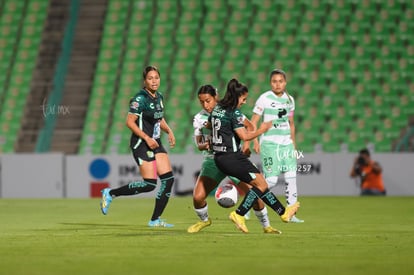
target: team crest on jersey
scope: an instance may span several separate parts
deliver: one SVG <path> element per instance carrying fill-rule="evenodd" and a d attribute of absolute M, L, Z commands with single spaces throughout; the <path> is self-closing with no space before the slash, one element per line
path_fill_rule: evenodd
<path fill-rule="evenodd" d="M 147 156 L 147 157 L 152 158 L 154 157 L 154 153 L 152 151 L 148 151 L 146 152 Z"/>

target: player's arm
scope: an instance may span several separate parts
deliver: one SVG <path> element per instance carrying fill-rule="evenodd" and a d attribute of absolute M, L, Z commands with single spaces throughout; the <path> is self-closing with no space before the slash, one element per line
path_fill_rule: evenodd
<path fill-rule="evenodd" d="M 176 140 L 174 134 L 172 130 L 169 126 L 164 118 L 163 117 L 160 123 L 160 126 L 163 131 L 168 134 L 168 139 L 170 146 L 170 148 L 174 148 Z"/>
<path fill-rule="evenodd" d="M 194 139 L 195 144 L 200 151 L 207 150 L 209 150 L 210 146 L 209 140 L 206 140 L 206 136 L 204 135 L 203 130 L 205 128 L 209 125 L 208 121 L 203 120 L 202 121 L 198 115 L 195 115 L 193 119 Z"/>
<path fill-rule="evenodd" d="M 261 115 L 254 113 L 251 119 L 251 123 L 253 124 L 255 129 L 256 129 L 259 121 L 260 121 Z M 253 141 L 253 148 L 256 153 L 259 153 L 260 151 L 260 146 L 259 142 L 257 138 L 256 137 Z"/>
<path fill-rule="evenodd" d="M 244 127 L 249 131 L 253 131 L 257 128 L 256 127 L 246 116 L 243 122 Z"/>
<path fill-rule="evenodd" d="M 263 122 L 257 130 L 253 131 L 246 131 L 248 130 L 244 127 L 241 127 L 237 128 L 234 130 L 240 139 L 244 141 L 248 141 L 253 139 L 257 137 L 265 132 L 272 127 L 272 121 L 267 121 L 269 122 Z"/>
<path fill-rule="evenodd" d="M 196 135 L 198 136 L 194 136 L 194 138 L 196 145 L 198 149 L 198 150 L 202 151 L 204 150 L 208 150 L 210 146 L 209 143 L 210 142 L 204 141 L 203 135 Z"/>
<path fill-rule="evenodd" d="M 254 131 L 256 127 L 253 124 L 247 117 L 245 117 L 243 123 L 244 127 L 249 131 Z M 244 141 L 242 147 L 242 151 L 245 155 L 249 156 L 251 155 L 250 146 L 250 141 Z"/>
<path fill-rule="evenodd" d="M 151 149 L 155 149 L 156 148 L 160 146 L 156 140 L 146 134 L 141 128 L 139 128 L 136 122 L 136 120 L 140 117 L 137 115 L 132 113 L 128 113 L 126 121 L 126 126 L 137 136 L 144 140 Z"/>
<path fill-rule="evenodd" d="M 290 115 L 289 115 L 288 119 L 290 127 L 290 133 L 293 144 L 295 149 L 296 149 L 296 145 L 295 128 L 294 117 L 293 113 Z"/>

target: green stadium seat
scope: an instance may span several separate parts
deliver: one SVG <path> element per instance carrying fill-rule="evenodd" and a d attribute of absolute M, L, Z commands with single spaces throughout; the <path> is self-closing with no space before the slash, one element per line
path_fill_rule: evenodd
<path fill-rule="evenodd" d="M 298 134 L 304 133 L 301 143 L 309 151 L 314 151 L 316 143 L 321 143 L 322 150 L 336 152 L 341 148 L 341 142 L 348 143 L 350 150 L 359 150 L 362 145 L 371 142 L 386 150 L 391 150 L 385 144 L 390 144 L 400 130 L 402 122 L 382 122 L 388 115 L 385 106 L 400 106 L 400 116 L 406 118 L 411 112 L 413 101 L 410 96 L 411 73 L 414 69 L 413 51 L 408 45 L 412 45 L 412 19 L 411 4 L 394 1 L 383 2 L 379 1 L 295 1 L 281 2 L 268 0 L 238 1 L 191 1 L 185 4 L 166 0 L 141 3 L 130 1 L 111 1 L 110 5 L 115 6 L 118 13 L 107 17 L 107 24 L 122 24 L 127 13 L 131 15 L 128 28 L 129 32 L 126 45 L 122 45 L 118 36 L 108 40 L 103 39 L 101 54 L 108 63 L 98 64 L 96 83 L 119 89 L 119 96 L 129 95 L 140 80 L 140 74 L 134 76 L 133 72 L 141 71 L 145 63 L 154 63 L 159 66 L 163 75 L 162 85 L 166 98 L 172 94 L 180 100 L 168 100 L 168 116 L 188 121 L 200 108 L 194 93 L 201 84 L 212 83 L 223 93 L 229 77 L 235 76 L 248 85 L 251 95 L 245 110 L 250 111 L 258 95 L 269 88 L 268 74 L 272 68 L 280 67 L 289 73 L 289 90 L 296 98 L 296 114 Z M 115 68 L 120 56 L 118 52 L 107 52 L 112 47 L 126 49 L 119 83 L 112 82 L 103 72 L 111 68 Z M 184 152 L 187 146 L 194 147 L 188 138 L 189 124 L 184 129 L 173 123 L 180 131 L 179 138 L 184 141 L 175 149 Z M 356 139 L 352 136 L 357 127 L 352 120 L 364 117 L 365 128 L 359 130 L 364 140 Z M 384 132 L 384 141 L 373 140 L 373 133 Z M 120 120 L 121 114 L 113 114 L 114 120 Z M 330 102 L 320 101 L 324 97 L 330 97 Z M 121 143 L 113 147 L 120 152 Z M 9 22 L 16 22 L 15 17 L 9 17 Z M 9 63 L 3 62 L 3 66 L 7 67 Z"/>

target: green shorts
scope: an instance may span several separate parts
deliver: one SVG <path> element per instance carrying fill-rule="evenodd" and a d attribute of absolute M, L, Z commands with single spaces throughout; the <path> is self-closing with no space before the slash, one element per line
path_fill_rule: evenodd
<path fill-rule="evenodd" d="M 266 142 L 262 142 L 260 149 L 260 155 L 263 168 L 263 172 L 266 178 L 274 176 L 278 176 L 282 173 L 290 171 L 297 171 L 297 155 L 293 145 L 294 144 L 282 145 Z"/>
<path fill-rule="evenodd" d="M 205 176 L 210 178 L 214 180 L 219 184 L 227 175 L 220 171 L 216 165 L 214 159 L 212 158 L 204 158 L 200 172 L 200 176 Z M 237 184 L 241 181 L 239 179 L 232 177 L 228 177 L 236 184 Z"/>

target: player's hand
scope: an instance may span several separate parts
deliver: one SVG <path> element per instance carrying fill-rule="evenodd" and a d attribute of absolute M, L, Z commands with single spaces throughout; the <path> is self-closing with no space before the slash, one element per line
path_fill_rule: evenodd
<path fill-rule="evenodd" d="M 251 153 L 251 152 L 250 148 L 248 148 L 244 150 L 243 149 L 242 153 L 247 156 L 250 157 Z"/>
<path fill-rule="evenodd" d="M 205 143 L 200 143 L 198 144 L 198 148 L 200 151 L 209 150 L 210 146 L 210 143 L 208 142 L 203 142 Z"/>
<path fill-rule="evenodd" d="M 170 148 L 174 148 L 176 143 L 175 137 L 172 131 L 170 131 L 168 135 L 168 139 L 170 147 Z"/>
<path fill-rule="evenodd" d="M 243 154 L 249 157 L 250 157 L 251 153 L 250 146 L 250 142 L 247 142 L 245 141 L 242 146 L 242 150 L 241 150 Z"/>
<path fill-rule="evenodd" d="M 273 125 L 272 121 L 268 121 L 266 122 L 262 122 L 258 130 L 259 131 L 263 133 L 270 129 Z"/>
<path fill-rule="evenodd" d="M 153 138 L 148 138 L 146 141 L 147 144 L 150 149 L 155 149 L 159 147 L 159 145 L 157 141 Z"/>
<path fill-rule="evenodd" d="M 253 140 L 253 149 L 257 154 L 260 153 L 260 145 L 257 139 L 257 138 Z"/>

